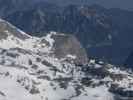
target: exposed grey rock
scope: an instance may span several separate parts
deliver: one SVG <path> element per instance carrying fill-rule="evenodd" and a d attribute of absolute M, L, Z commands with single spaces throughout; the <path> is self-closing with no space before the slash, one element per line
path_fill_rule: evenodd
<path fill-rule="evenodd" d="M 83 64 L 83 65 L 87 64 L 88 60 L 87 54 L 85 50 L 80 43 L 77 38 L 73 35 L 57 34 L 55 35 L 52 36 L 52 37 L 55 41 L 54 45 L 53 49 L 54 47 L 54 53 L 57 58 L 63 58 L 67 58 L 68 61 L 70 60 L 71 61 L 72 59 L 68 57 L 68 59 L 67 56 L 68 55 L 76 56 L 76 59 L 73 59 L 76 64 Z"/>

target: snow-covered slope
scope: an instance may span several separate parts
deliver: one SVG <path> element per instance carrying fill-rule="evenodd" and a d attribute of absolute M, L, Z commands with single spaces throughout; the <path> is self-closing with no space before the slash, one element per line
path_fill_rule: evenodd
<path fill-rule="evenodd" d="M 127 70 L 123 70 L 112 65 L 101 62 L 96 64 L 94 60 L 90 60 L 87 65 L 79 64 L 75 64 L 72 59 L 76 59 L 76 55 L 67 54 L 66 58 L 64 57 L 59 59 L 53 54 L 55 53 L 53 48 L 55 41 L 52 36 L 58 34 L 54 32 L 49 33 L 47 36 L 40 38 L 32 37 L 21 31 L 16 28 L 17 32 L 15 35 L 8 29 L 6 27 L 3 31 L 7 33 L 6 38 L 0 37 L 0 94 L 0 100 L 128 100 L 133 99 L 133 75 L 132 71 Z M 23 36 L 27 38 L 21 38 L 20 36 Z M 8 22 L 3 22 L 6 23 Z"/>

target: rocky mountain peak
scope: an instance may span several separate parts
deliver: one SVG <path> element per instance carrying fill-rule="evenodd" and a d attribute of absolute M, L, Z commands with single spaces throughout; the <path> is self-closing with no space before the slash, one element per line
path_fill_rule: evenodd
<path fill-rule="evenodd" d="M 86 53 L 82 46 L 74 35 L 68 35 L 56 32 L 51 32 L 42 38 L 30 36 L 16 28 L 15 28 L 7 22 L 3 20 L 0 20 L 0 30 L 1 28 L 0 34 L 5 34 L 1 32 L 7 31 L 6 32 L 7 37 L 0 40 L 0 100 L 16 100 L 20 99 L 21 100 L 89 100 L 87 99 L 96 100 L 132 100 L 133 96 L 133 80 L 132 71 L 128 69 L 122 69 L 101 61 L 97 61 L 93 59 L 88 60 Z M 26 39 L 21 38 L 20 35 L 26 37 Z M 13 36 L 10 38 L 8 37 Z"/>

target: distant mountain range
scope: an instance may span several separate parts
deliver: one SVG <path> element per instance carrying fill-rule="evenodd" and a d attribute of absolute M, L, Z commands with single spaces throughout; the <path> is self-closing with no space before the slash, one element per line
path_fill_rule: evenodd
<path fill-rule="evenodd" d="M 23 0 L 15 1 L 17 0 L 1 0 L 0 3 L 0 16 L 4 19 L 10 22 L 19 28 L 31 35 L 36 36 L 42 36 L 46 35 L 47 32 L 51 31 L 55 31 L 61 33 L 72 34 L 76 36 L 88 53 L 88 56 L 104 60 L 114 64 L 119 64 L 117 65 L 123 64 L 133 48 L 133 16 L 133 12 L 119 9 L 107 9 L 97 5 L 88 6 L 86 5 L 82 6 L 76 5 L 70 5 L 61 7 L 57 5 L 42 1 L 34 2 Z"/>

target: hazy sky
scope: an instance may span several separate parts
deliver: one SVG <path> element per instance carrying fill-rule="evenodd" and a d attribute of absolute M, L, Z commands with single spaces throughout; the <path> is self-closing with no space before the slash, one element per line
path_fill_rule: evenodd
<path fill-rule="evenodd" d="M 53 2 L 65 4 L 72 3 L 78 4 L 79 3 L 86 3 L 91 4 L 96 3 L 102 5 L 106 7 L 107 7 L 111 8 L 109 7 L 114 8 L 120 8 L 133 10 L 133 0 L 49 0 L 47 1 L 52 1 Z"/>

